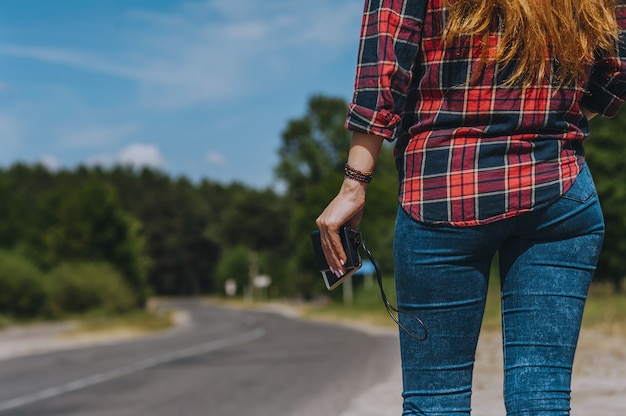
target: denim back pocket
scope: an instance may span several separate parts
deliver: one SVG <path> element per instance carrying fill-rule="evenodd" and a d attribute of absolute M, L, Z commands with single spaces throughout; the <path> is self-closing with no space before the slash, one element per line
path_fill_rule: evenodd
<path fill-rule="evenodd" d="M 582 203 L 586 202 L 593 198 L 597 194 L 594 182 L 588 167 L 586 163 L 583 166 L 571 188 L 563 195 L 563 198 Z"/>

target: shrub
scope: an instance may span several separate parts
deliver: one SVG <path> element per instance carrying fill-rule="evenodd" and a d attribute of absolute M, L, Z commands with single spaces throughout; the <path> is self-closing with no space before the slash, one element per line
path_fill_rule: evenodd
<path fill-rule="evenodd" d="M 26 259 L 15 253 L 0 251 L 0 314 L 13 317 L 24 318 L 39 316 L 44 314 L 46 310 L 48 298 L 48 292 L 45 279 L 43 273 L 35 266 Z"/>
<path fill-rule="evenodd" d="M 65 313 L 81 313 L 98 310 L 110 313 L 119 313 L 128 311 L 134 308 L 136 301 L 134 294 L 117 271 L 107 263 L 95 263 L 82 262 L 78 263 L 65 263 L 52 270 L 49 275 L 52 311 L 59 316 Z"/>

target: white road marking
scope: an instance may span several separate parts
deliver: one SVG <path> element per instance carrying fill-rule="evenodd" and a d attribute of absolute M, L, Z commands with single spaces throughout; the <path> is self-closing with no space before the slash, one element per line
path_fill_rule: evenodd
<path fill-rule="evenodd" d="M 182 359 L 230 347 L 252 341 L 261 337 L 265 334 L 265 329 L 259 328 L 234 336 L 220 339 L 163 354 L 100 373 L 36 392 L 0 402 L 0 412 L 20 407 L 46 399 L 58 396 L 111 380 L 119 378 L 151 368 L 160 365 Z"/>

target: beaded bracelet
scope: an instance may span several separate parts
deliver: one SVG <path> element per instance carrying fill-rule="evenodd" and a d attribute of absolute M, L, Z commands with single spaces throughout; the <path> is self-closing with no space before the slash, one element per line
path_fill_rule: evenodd
<path fill-rule="evenodd" d="M 372 179 L 373 172 L 362 172 L 352 167 L 347 163 L 344 166 L 344 172 L 346 177 L 363 183 L 370 183 Z"/>

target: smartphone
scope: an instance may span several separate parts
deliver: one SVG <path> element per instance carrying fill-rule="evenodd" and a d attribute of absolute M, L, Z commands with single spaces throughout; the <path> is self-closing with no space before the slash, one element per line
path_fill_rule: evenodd
<path fill-rule="evenodd" d="M 359 231 L 347 226 L 340 227 L 340 238 L 347 258 L 344 266 L 346 270 L 345 274 L 339 277 L 331 271 L 326 260 L 322 249 L 321 242 L 320 231 L 316 230 L 311 233 L 311 237 L 313 245 L 316 263 L 322 275 L 325 284 L 328 290 L 333 290 L 362 267 L 362 261 L 358 250 L 361 240 L 361 235 Z"/>

